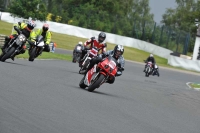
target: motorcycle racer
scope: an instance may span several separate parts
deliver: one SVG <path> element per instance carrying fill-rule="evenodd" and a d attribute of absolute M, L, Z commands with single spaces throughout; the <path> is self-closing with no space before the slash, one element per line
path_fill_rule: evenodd
<path fill-rule="evenodd" d="M 156 62 L 154 56 L 153 58 L 153 54 L 150 54 L 148 58 L 147 57 L 145 67 L 143 71 L 144 73 L 147 66 L 147 62 L 150 62 L 148 61 L 152 62 L 152 66 L 153 70 L 152 71 L 154 70 Z"/>
<path fill-rule="evenodd" d="M 107 44 L 103 41 L 106 39 L 106 34 L 104 32 L 100 32 L 98 36 L 98 40 L 94 37 L 92 37 L 84 43 L 84 49 L 82 50 L 82 54 L 81 58 L 79 62 L 79 67 L 83 60 L 83 58 L 87 52 L 87 50 L 89 50 L 93 48 L 94 47 L 98 48 L 100 52 L 101 49 L 101 53 L 107 52 L 106 51 Z M 86 47 L 89 45 L 90 43 L 90 47 Z"/>
<path fill-rule="evenodd" d="M 8 36 L 5 37 L 5 42 L 3 46 L 1 48 L 3 52 L 4 50 L 7 46 L 9 42 L 12 38 L 14 38 L 18 36 L 17 33 L 16 29 L 17 30 L 18 30 L 22 32 L 22 34 L 23 34 L 32 41 L 34 42 L 34 40 L 36 36 L 35 32 L 33 30 L 36 26 L 35 22 L 31 20 L 30 19 L 27 23 L 19 22 L 16 24 L 14 26 L 15 31 L 14 31 L 12 35 Z M 21 54 L 25 53 L 26 48 L 25 45 L 21 45 L 23 46 L 21 51 L 17 54 Z M 14 60 L 14 56 L 13 58 L 10 59 Z"/>
<path fill-rule="evenodd" d="M 125 63 L 124 56 L 123 58 L 124 49 L 122 45 L 116 45 L 114 48 L 114 50 L 111 50 L 101 54 L 98 56 L 94 58 L 90 61 L 90 64 L 85 72 L 85 74 L 96 64 L 97 64 L 102 61 L 102 60 L 110 55 L 111 56 L 117 60 L 118 64 L 118 68 L 116 76 L 120 76 L 122 75 L 122 71 L 124 71 L 124 67 Z M 113 84 L 115 80 L 115 77 L 113 77 L 107 81 L 108 83 Z"/>

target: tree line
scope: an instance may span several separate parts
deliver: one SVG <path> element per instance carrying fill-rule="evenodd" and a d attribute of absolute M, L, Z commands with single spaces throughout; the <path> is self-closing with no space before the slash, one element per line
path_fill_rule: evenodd
<path fill-rule="evenodd" d="M 6 10 L 13 14 L 12 15 L 26 18 L 30 17 L 34 19 L 44 21 L 48 20 L 63 23 L 81 27 L 91 29 L 112 33 L 125 36 L 137 38 L 143 40 L 148 40 L 153 41 L 156 35 L 159 36 L 154 32 L 158 29 L 160 30 L 163 28 L 155 24 L 154 19 L 154 15 L 150 13 L 149 0 L 97 0 L 99 1 L 93 0 L 34 0 L 30 1 L 24 0 L 9 0 L 9 5 Z M 170 29 L 182 30 L 194 36 L 196 32 L 195 19 L 200 19 L 200 1 L 196 0 L 176 0 L 177 6 L 175 9 L 170 8 L 166 9 L 166 11 L 163 15 L 161 23 Z M 166 30 L 172 35 L 172 40 L 177 33 Z M 3 3 L 8 3 L 7 0 L 0 0 L 5 2 Z M 162 42 L 163 39 L 158 39 L 160 40 L 156 42 Z M 169 33 L 168 35 L 164 38 L 169 38 Z M 167 43 L 170 41 L 167 39 Z"/>
<path fill-rule="evenodd" d="M 43 21 L 48 20 L 68 24 L 85 28 L 93 29 L 102 31 L 131 36 L 131 31 L 133 27 L 134 20 L 142 21 L 140 23 L 149 22 L 153 22 L 153 14 L 150 13 L 149 0 L 114 0 L 116 1 L 110 0 L 97 0 L 99 1 L 93 0 L 34 0 L 30 1 L 24 0 L 13 0 L 7 10 L 14 15 L 26 18 L 31 17 L 31 18 Z"/>

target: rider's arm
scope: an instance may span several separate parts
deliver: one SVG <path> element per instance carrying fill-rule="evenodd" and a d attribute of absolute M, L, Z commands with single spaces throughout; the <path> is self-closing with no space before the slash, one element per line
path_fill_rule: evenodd
<path fill-rule="evenodd" d="M 20 30 L 19 24 L 17 22 L 15 25 L 14 23 L 13 29 L 14 27 L 14 32 L 13 30 L 12 34 L 17 34 L 17 30 Z"/>
<path fill-rule="evenodd" d="M 104 45 L 102 49 L 102 53 L 105 53 L 106 52 L 107 44 L 105 42 Z"/>
<path fill-rule="evenodd" d="M 51 41 L 51 33 L 49 32 L 47 32 L 46 39 L 46 44 L 48 44 L 48 46 Z"/>
<path fill-rule="evenodd" d="M 104 43 L 101 49 L 101 54 L 107 53 L 106 52 L 107 44 L 105 43 Z"/>
<path fill-rule="evenodd" d="M 42 30 L 41 29 L 37 29 L 39 30 L 36 30 L 35 35 L 36 33 L 36 37 L 37 36 L 42 34 Z"/>
<path fill-rule="evenodd" d="M 122 56 L 119 60 L 118 70 L 117 71 L 116 76 L 121 76 L 122 75 L 122 71 L 124 71 L 124 69 L 125 61 L 123 57 Z"/>
<path fill-rule="evenodd" d="M 154 57 L 153 59 L 153 63 L 156 64 L 156 61 Z"/>
<path fill-rule="evenodd" d="M 92 43 L 95 38 L 96 37 L 93 37 L 91 38 L 84 43 L 84 47 L 85 47 L 90 44 Z"/>
<path fill-rule="evenodd" d="M 123 57 L 121 56 L 119 60 L 119 65 L 120 63 L 119 69 L 120 67 L 119 71 L 124 71 L 125 61 Z"/>
<path fill-rule="evenodd" d="M 37 36 L 35 32 L 36 31 L 32 31 L 30 34 L 30 35 L 29 39 L 34 42 L 35 42 L 36 36 Z"/>
<path fill-rule="evenodd" d="M 102 53 L 97 56 L 101 57 L 103 59 L 110 55 L 111 53 L 111 51 L 107 51 L 107 52 Z"/>
<path fill-rule="evenodd" d="M 146 62 L 148 62 L 150 58 L 149 56 L 146 60 Z"/>

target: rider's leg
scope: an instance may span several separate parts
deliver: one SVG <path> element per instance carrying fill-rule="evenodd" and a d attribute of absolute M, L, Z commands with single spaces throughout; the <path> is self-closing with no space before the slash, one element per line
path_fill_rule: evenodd
<path fill-rule="evenodd" d="M 91 59 L 90 64 L 86 70 L 85 73 L 86 74 L 94 65 L 99 63 L 102 59 L 101 57 L 93 57 L 95 58 Z"/>

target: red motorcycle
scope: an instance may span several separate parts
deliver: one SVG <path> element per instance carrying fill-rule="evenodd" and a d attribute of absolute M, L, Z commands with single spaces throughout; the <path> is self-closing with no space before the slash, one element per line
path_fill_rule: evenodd
<path fill-rule="evenodd" d="M 104 83 L 108 80 L 114 77 L 115 77 L 115 76 L 117 72 L 117 68 L 118 70 L 117 65 L 118 64 L 117 61 L 111 56 L 107 56 L 109 57 L 104 58 L 102 62 L 100 62 L 87 72 L 87 73 L 82 79 L 79 84 L 79 85 L 81 88 L 85 88 L 88 87 L 88 91 L 92 92 L 93 91 L 97 88 L 98 88 Z"/>

